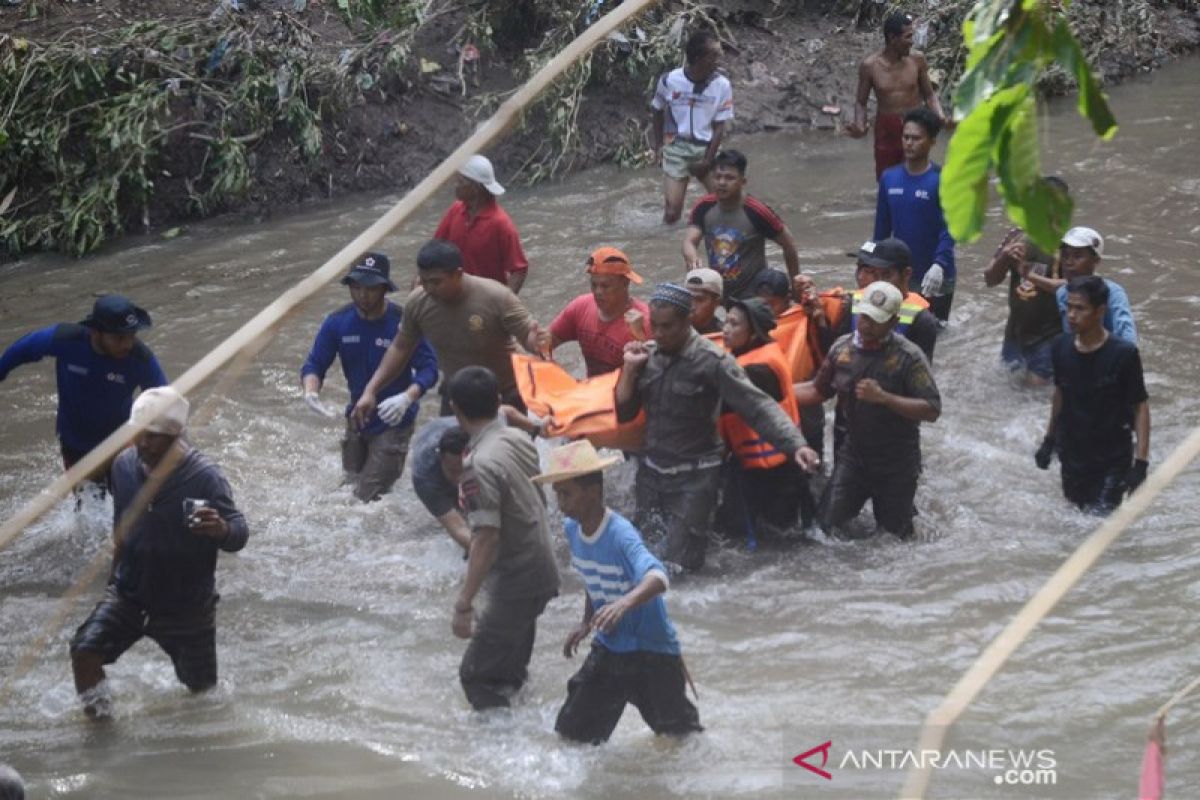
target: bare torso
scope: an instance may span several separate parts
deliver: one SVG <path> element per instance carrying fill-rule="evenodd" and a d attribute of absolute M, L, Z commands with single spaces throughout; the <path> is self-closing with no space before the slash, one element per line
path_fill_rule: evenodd
<path fill-rule="evenodd" d="M 901 114 L 924 103 L 927 96 L 921 84 L 928 82 L 926 61 L 921 53 L 913 52 L 897 60 L 888 58 L 882 50 L 865 58 L 860 67 L 860 90 L 863 82 L 875 93 L 878 113 Z"/>

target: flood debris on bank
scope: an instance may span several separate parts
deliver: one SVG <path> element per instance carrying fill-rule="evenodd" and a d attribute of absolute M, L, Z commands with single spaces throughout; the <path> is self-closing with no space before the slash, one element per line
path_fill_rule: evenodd
<path fill-rule="evenodd" d="M 81 255 L 126 232 L 152 230 L 228 211 L 255 218 L 302 201 L 362 191 L 403 188 L 417 182 L 511 91 L 616 0 L 221 0 L 217 2 L 109 0 L 25 0 L 0 9 L 0 202 L 1 239 L 9 256 L 46 248 Z M 880 42 L 879 21 L 890 6 L 870 0 L 824 0 L 796 3 L 779 0 L 671 0 L 639 19 L 566 74 L 526 117 L 524 135 L 511 136 L 492 153 L 507 175 L 533 183 L 605 160 L 638 166 L 646 160 L 647 98 L 655 76 L 678 61 L 681 41 L 697 26 L 715 27 L 727 45 L 726 67 L 738 93 L 737 132 L 838 126 L 852 112 L 856 62 Z M 1194 0 L 1073 3 L 1069 11 L 1094 66 L 1110 81 L 1156 65 L 1200 43 L 1200 3 Z M 972 0 L 901 0 L 899 5 L 913 13 L 944 97 L 963 66 L 960 26 Z M 1044 88 L 1055 93 L 1072 88 L 1066 74 L 1049 74 Z"/>

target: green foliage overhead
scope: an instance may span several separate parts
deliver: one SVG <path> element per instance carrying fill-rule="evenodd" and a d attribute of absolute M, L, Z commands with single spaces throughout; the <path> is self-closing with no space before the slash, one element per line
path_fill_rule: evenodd
<path fill-rule="evenodd" d="M 964 43 L 970 48 L 964 73 L 955 92 L 955 117 L 961 120 L 949 146 L 942 177 L 941 199 L 950 231 L 957 241 L 968 242 L 977 239 L 983 228 L 990 175 L 994 168 L 1007 215 L 1041 248 L 1053 252 L 1070 221 L 1072 202 L 1064 192 L 1043 180 L 1039 153 L 1035 81 L 1052 64 L 1057 63 L 1074 78 L 1078 86 L 1078 109 L 1101 138 L 1110 139 L 1117 130 L 1116 121 L 1059 4 L 1045 0 L 980 0 L 963 24 Z"/>

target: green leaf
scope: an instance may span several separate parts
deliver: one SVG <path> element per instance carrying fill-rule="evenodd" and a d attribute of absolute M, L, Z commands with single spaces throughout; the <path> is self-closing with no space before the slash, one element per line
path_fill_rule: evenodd
<path fill-rule="evenodd" d="M 977 4 L 969 16 L 970 24 L 970 32 L 974 36 L 965 36 L 964 40 L 967 45 L 973 47 L 983 41 L 990 39 L 996 33 L 1002 31 L 1012 11 L 1020 8 L 1020 4 L 1011 0 L 984 0 Z M 967 23 L 964 23 L 964 33 L 968 32 Z"/>
<path fill-rule="evenodd" d="M 1056 59 L 1075 79 L 1078 85 L 1078 112 L 1091 122 L 1095 133 L 1107 141 L 1117 132 L 1117 123 L 1108 105 L 1107 100 L 1088 64 L 1080 45 L 1071 32 L 1065 18 L 1061 18 L 1053 31 L 1051 39 Z"/>
<path fill-rule="evenodd" d="M 996 164 L 1002 195 L 1007 199 L 1020 200 L 1041 178 L 1040 160 L 1036 114 L 1036 100 L 1028 94 L 1021 103 L 1011 113 L 998 139 L 993 157 Z"/>
<path fill-rule="evenodd" d="M 940 193 L 942 206 L 951 235 L 957 242 L 970 242 L 976 240 L 981 232 L 988 203 L 988 178 L 993 159 L 993 143 L 1005 128 L 1012 113 L 1029 96 L 1030 88 L 1023 84 L 999 91 L 979 106 L 959 125 L 949 143 L 946 162 L 942 172 Z"/>

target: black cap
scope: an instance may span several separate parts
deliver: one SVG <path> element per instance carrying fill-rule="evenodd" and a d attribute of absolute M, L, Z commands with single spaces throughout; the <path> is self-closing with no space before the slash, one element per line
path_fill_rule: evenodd
<path fill-rule="evenodd" d="M 758 298 L 734 299 L 730 304 L 732 308 L 739 308 L 745 313 L 756 336 L 765 341 L 771 341 L 770 332 L 777 327 L 776 319 L 770 307 L 762 300 Z"/>
<path fill-rule="evenodd" d="M 791 282 L 787 273 L 772 268 L 768 268 L 760 272 L 753 285 L 756 295 L 765 292 L 774 297 L 789 297 L 791 293 Z"/>
<path fill-rule="evenodd" d="M 126 297 L 114 294 L 109 294 L 96 299 L 91 314 L 79 324 L 106 333 L 127 334 L 151 327 L 152 323 L 149 314 Z"/>
<path fill-rule="evenodd" d="M 896 237 L 890 237 L 877 241 L 865 241 L 857 253 L 847 253 L 848 256 L 856 258 L 858 262 L 872 267 L 901 269 L 911 266 L 911 252 L 906 243 Z"/>
<path fill-rule="evenodd" d="M 344 285 L 348 285 L 353 282 L 368 287 L 386 285 L 389 291 L 397 291 L 397 287 L 390 279 L 390 264 L 388 259 L 383 253 L 369 252 L 362 255 L 356 264 L 340 282 Z"/>

